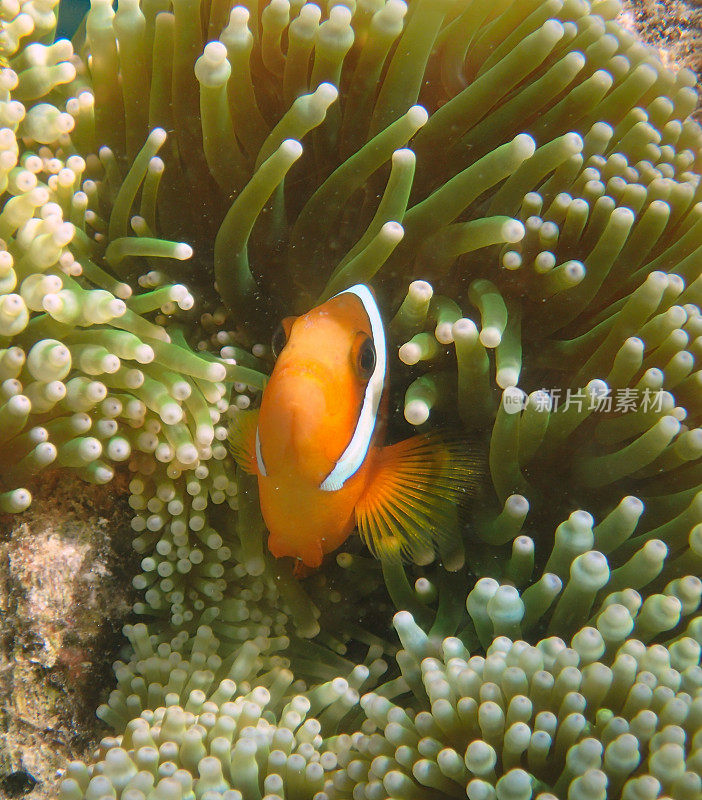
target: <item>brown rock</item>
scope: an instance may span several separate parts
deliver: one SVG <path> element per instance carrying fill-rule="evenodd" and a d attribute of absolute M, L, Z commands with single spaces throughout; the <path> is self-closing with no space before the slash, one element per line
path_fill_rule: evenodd
<path fill-rule="evenodd" d="M 17 797 L 27 793 L 38 800 L 55 796 L 56 772 L 72 759 L 89 757 L 90 751 L 106 731 L 95 715 L 96 706 L 104 700 L 112 681 L 111 665 L 123 644 L 121 629 L 134 601 L 130 580 L 137 568 L 132 548 L 125 497 L 126 479 L 118 477 L 109 487 L 93 487 L 59 472 L 42 477 L 41 487 L 33 487 L 35 500 L 24 515 L 0 517 L 0 796 Z"/>

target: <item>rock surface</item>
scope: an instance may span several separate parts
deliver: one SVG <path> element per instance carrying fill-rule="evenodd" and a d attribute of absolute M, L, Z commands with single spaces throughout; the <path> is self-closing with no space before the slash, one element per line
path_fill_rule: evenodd
<path fill-rule="evenodd" d="M 660 49 L 664 63 L 676 63 L 694 70 L 698 76 L 698 88 L 702 93 L 702 2 L 698 0 L 623 0 L 624 12 L 624 22 L 637 30 L 644 40 Z"/>
<path fill-rule="evenodd" d="M 0 516 L 0 797 L 55 798 L 56 772 L 70 759 L 86 757 L 104 732 L 94 710 L 103 699 L 111 681 L 111 666 L 122 643 L 120 630 L 133 604 L 130 577 L 135 568 L 125 498 L 126 479 L 117 480 L 109 487 L 93 487 L 59 473 L 43 476 L 40 487 L 34 487 L 34 502 L 22 516 Z"/>

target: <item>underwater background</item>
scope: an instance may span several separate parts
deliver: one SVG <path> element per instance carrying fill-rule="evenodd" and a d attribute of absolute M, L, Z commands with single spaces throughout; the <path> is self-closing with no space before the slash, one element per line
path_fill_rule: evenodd
<path fill-rule="evenodd" d="M 89 1 L 83 0 L 66 0 L 59 3 L 58 15 L 56 33 L 57 38 L 70 38 L 74 35 L 82 20 L 87 13 L 90 7 Z"/>
<path fill-rule="evenodd" d="M 702 543 L 701 395 L 702 132 L 696 122 L 696 75 L 669 64 L 620 22 L 618 0 L 411 0 L 347 0 L 338 3 L 129 0 L 94 0 L 72 43 L 56 38 L 57 4 L 51 0 L 2 0 L 0 50 L 10 67 L 0 72 L 0 238 L 0 511 L 32 515 L 31 497 L 62 490 L 59 468 L 98 488 L 75 489 L 78 518 L 127 494 L 131 527 L 118 535 L 136 553 L 91 596 L 102 576 L 93 574 L 76 602 L 99 610 L 129 580 L 136 595 L 113 674 L 95 687 L 98 716 L 109 728 L 92 756 L 65 764 L 54 793 L 65 799 L 97 798 L 418 798 L 699 798 L 702 763 L 701 581 Z M 455 534 L 403 552 L 391 519 L 383 558 L 376 558 L 353 536 L 306 579 L 295 578 L 290 561 L 269 555 L 254 479 L 236 467 L 226 444 L 229 427 L 258 403 L 273 362 L 268 342 L 281 317 L 300 313 L 357 282 L 374 287 L 391 345 L 389 438 L 447 426 L 469 439 L 485 464 L 478 496 L 456 508 Z M 69 684 L 85 669 L 80 649 L 63 640 L 60 663 Z M 20 765 L 7 793 L 33 788 Z M 13 555 L 32 537 L 31 527 L 6 544 Z M 106 545 L 118 520 L 105 509 Z"/>

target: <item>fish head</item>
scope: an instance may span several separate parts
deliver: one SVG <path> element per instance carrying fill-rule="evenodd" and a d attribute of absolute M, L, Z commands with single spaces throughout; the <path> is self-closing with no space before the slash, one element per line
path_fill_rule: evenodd
<path fill-rule="evenodd" d="M 278 351 L 276 363 L 262 398 L 258 426 L 260 456 L 265 475 L 277 479 L 300 480 L 320 488 L 356 439 L 352 460 L 362 462 L 370 444 L 385 374 L 385 341 L 377 307 L 368 287 L 360 286 L 339 294 L 300 317 L 285 319 L 273 338 L 274 350 Z"/>

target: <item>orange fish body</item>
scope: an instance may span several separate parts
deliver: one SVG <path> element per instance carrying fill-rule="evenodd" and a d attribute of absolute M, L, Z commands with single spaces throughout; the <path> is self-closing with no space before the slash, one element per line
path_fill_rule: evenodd
<path fill-rule="evenodd" d="M 257 474 L 261 512 L 269 531 L 268 548 L 275 557 L 291 556 L 312 569 L 320 566 L 324 556 L 340 547 L 356 526 L 374 553 L 409 551 L 419 543 L 431 545 L 441 523 L 451 516 L 446 505 L 455 505 L 471 474 L 466 455 L 434 436 L 417 436 L 389 447 L 382 447 L 384 396 L 387 356 L 383 324 L 373 296 L 367 287 L 358 284 L 296 319 L 286 318 L 274 339 L 274 350 L 279 349 L 276 364 L 263 393 L 259 412 L 243 412 L 230 437 L 236 461 L 247 471 Z"/>
<path fill-rule="evenodd" d="M 369 376 L 358 371 L 359 347 L 367 346 L 373 335 L 363 307 L 354 294 L 344 293 L 289 323 L 287 341 L 279 356 L 262 398 L 258 423 L 261 459 L 267 474 L 258 473 L 261 510 L 270 534 L 268 545 L 272 555 L 298 557 L 309 567 L 319 567 L 324 555 L 336 549 L 344 542 L 355 526 L 354 510 L 365 489 L 376 449 L 374 429 L 367 455 L 356 472 L 336 491 L 328 491 L 321 488 L 348 445 L 357 422 Z"/>

